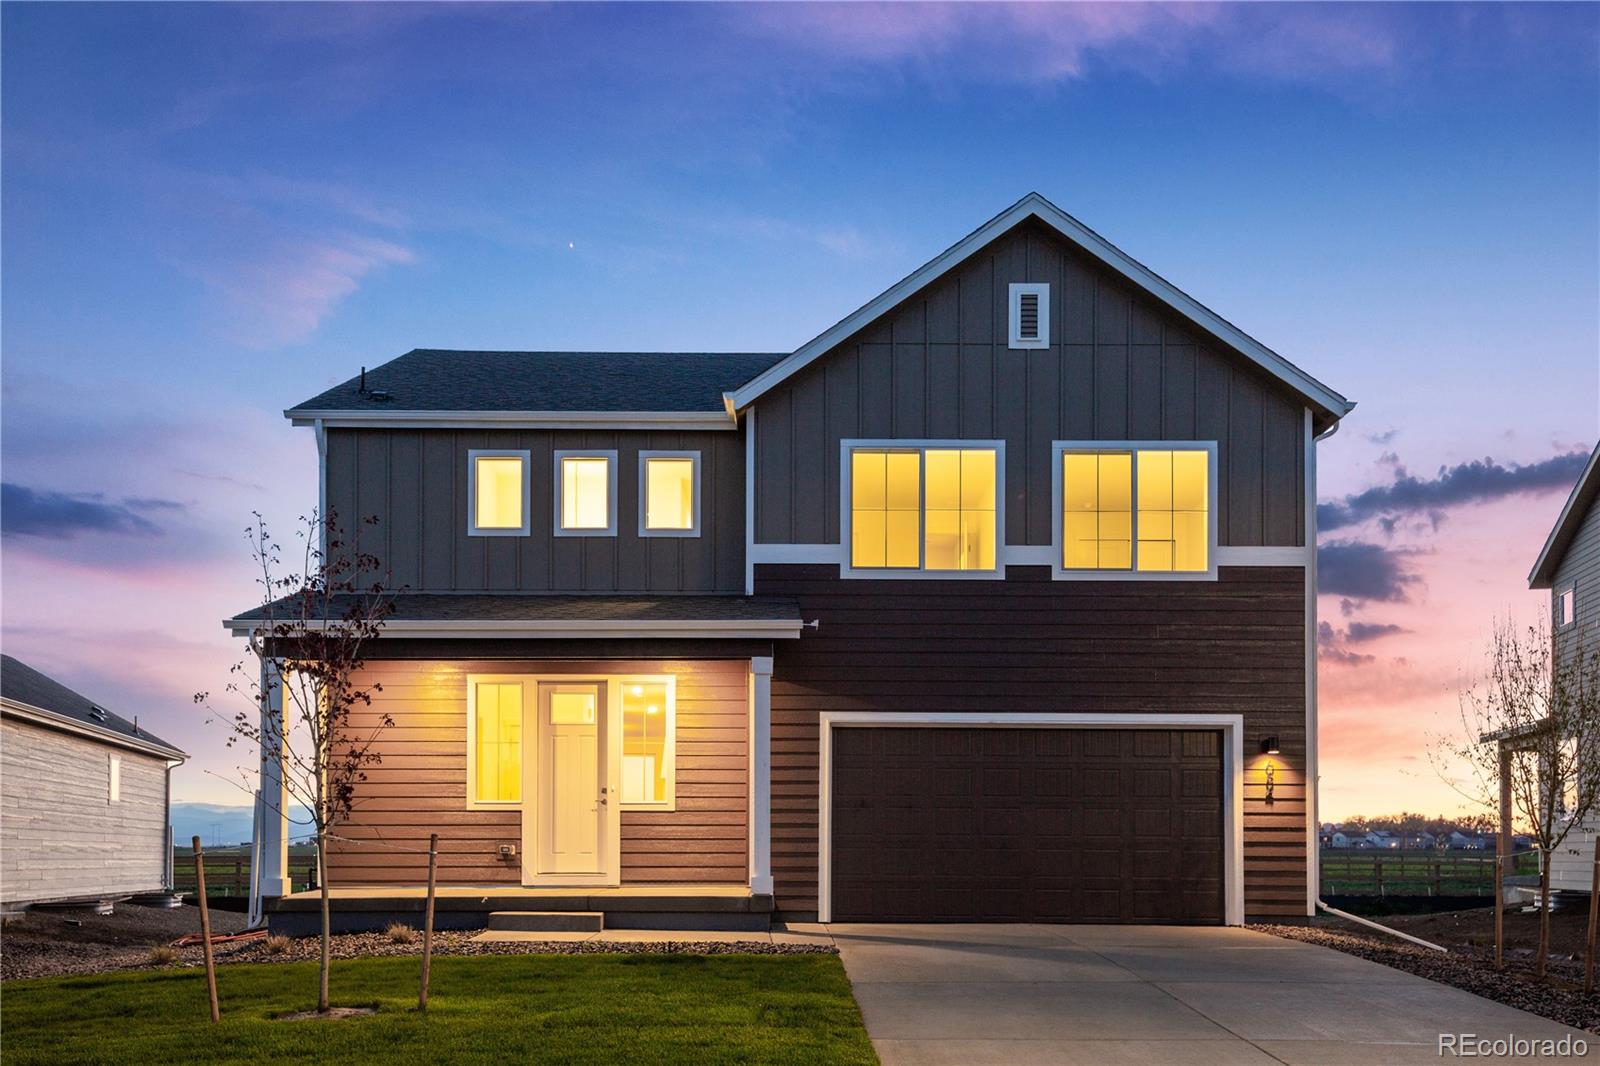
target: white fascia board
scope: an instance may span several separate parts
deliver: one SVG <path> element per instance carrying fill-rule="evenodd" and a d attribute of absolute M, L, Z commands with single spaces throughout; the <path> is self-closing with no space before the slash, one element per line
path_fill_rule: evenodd
<path fill-rule="evenodd" d="M 798 619 L 742 620 L 638 620 L 632 621 L 543 619 L 539 620 L 400 620 L 384 622 L 381 634 L 417 638 L 590 639 L 798 639 L 803 623 Z M 261 619 L 226 619 L 222 624 L 236 636 L 248 636 L 265 624 Z"/>
<path fill-rule="evenodd" d="M 618 429 L 681 431 L 736 430 L 737 424 L 727 411 L 660 412 L 656 411 L 464 411 L 442 410 L 386 411 L 364 410 L 305 410 L 289 409 L 283 414 L 295 427 L 320 424 L 326 428 L 472 428 L 552 429 L 598 427 Z"/>
<path fill-rule="evenodd" d="M 1573 515 L 1579 500 L 1589 494 L 1585 491 L 1592 478 L 1597 477 L 1597 466 L 1600 462 L 1600 444 L 1597 444 L 1585 468 L 1570 493 L 1538 556 L 1528 578 L 1530 589 L 1547 589 L 1551 588 L 1560 559 L 1551 557 L 1558 541 L 1563 541 L 1562 555 L 1583 515 Z"/>
<path fill-rule="evenodd" d="M 1230 345 L 1274 376 L 1341 419 L 1356 405 L 1306 373 L 1189 296 L 1037 193 L 1031 193 L 849 316 L 730 394 L 732 404 L 740 410 L 920 289 L 943 276 L 1001 234 L 1033 215 L 1128 280 L 1169 305 L 1196 325 Z"/>
<path fill-rule="evenodd" d="M 0 698 L 0 714 L 66 732 L 76 734 L 111 745 L 178 762 L 187 761 L 188 755 L 180 750 L 150 741 L 145 741 L 112 730 L 95 727 L 78 719 L 14 700 Z"/>

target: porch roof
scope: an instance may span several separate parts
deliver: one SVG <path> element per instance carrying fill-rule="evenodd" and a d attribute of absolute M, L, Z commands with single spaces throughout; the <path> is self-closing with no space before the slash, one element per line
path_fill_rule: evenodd
<path fill-rule="evenodd" d="M 509 637 L 576 638 L 642 637 L 671 638 L 747 637 L 771 639 L 798 638 L 803 624 L 797 602 L 787 598 L 703 595 L 644 596 L 632 595 L 562 595 L 506 593 L 400 593 L 392 597 L 393 609 L 384 620 L 383 633 L 413 637 L 498 636 Z M 269 618 L 299 620 L 299 610 L 292 597 L 246 611 L 223 622 L 236 635 L 248 635 Z M 325 614 L 329 618 L 339 618 L 359 604 L 357 595 L 335 595 Z"/>

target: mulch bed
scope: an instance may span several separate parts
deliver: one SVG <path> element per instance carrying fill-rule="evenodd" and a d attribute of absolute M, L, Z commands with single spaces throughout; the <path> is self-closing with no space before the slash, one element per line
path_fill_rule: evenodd
<path fill-rule="evenodd" d="M 198 929 L 198 913 L 193 906 L 164 911 L 119 903 L 116 916 L 82 915 L 79 926 L 63 925 L 55 917 L 30 914 L 15 923 L 8 922 L 0 939 L 0 980 L 157 969 L 204 964 L 201 946 L 174 949 L 178 962 L 152 961 L 151 948 Z M 836 954 L 835 947 L 820 944 L 776 944 L 765 941 L 696 941 L 692 939 L 636 942 L 600 941 L 534 941 L 503 943 L 472 943 L 479 930 L 435 932 L 433 946 L 435 956 L 547 954 L 577 955 L 598 954 Z M 218 963 L 305 961 L 320 958 L 320 938 L 313 936 L 214 945 L 214 956 Z M 420 937 L 413 943 L 394 942 L 384 933 L 334 935 L 330 949 L 335 960 L 384 956 L 418 956 L 422 953 Z M 242 914 L 219 923 L 224 912 L 212 911 L 214 936 L 239 930 L 244 923 Z"/>
<path fill-rule="evenodd" d="M 1549 976 L 1542 984 L 1533 976 L 1533 964 L 1524 950 L 1508 954 L 1505 971 L 1494 971 L 1492 949 L 1454 947 L 1447 955 L 1339 922 L 1335 924 L 1319 918 L 1314 925 L 1252 925 L 1258 931 L 1324 946 L 1461 989 L 1580 1029 L 1600 1033 L 1600 996 L 1583 994 L 1581 962 L 1551 959 L 1547 965 Z"/>

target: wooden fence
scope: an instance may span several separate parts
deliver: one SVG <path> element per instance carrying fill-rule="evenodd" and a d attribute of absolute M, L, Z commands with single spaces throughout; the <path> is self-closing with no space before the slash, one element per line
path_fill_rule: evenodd
<path fill-rule="evenodd" d="M 1376 849 L 1323 849 L 1321 853 L 1321 888 L 1324 895 L 1423 896 L 1494 896 L 1494 853 L 1473 853 Z M 1506 875 L 1537 873 L 1537 857 L 1535 852 L 1522 852 L 1507 861 Z"/>
<path fill-rule="evenodd" d="M 250 889 L 250 860 L 248 855 L 212 855 L 208 853 L 205 859 L 207 894 L 214 897 L 248 896 Z M 174 856 L 173 863 L 174 891 L 192 893 L 196 891 L 196 877 L 193 856 L 188 854 Z M 314 860 L 291 856 L 288 871 L 293 891 L 307 890 L 314 882 Z"/>

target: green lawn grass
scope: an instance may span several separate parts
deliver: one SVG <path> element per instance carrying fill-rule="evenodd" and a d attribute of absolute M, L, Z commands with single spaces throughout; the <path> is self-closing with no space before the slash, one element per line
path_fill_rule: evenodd
<path fill-rule="evenodd" d="M 837 956 L 639 955 L 435 958 L 427 1013 L 415 1011 L 420 961 L 414 957 L 335 961 L 332 985 L 334 1005 L 377 1005 L 374 1017 L 282 1022 L 273 1016 L 314 1006 L 316 975 L 313 963 L 228 965 L 218 969 L 222 1024 L 209 1023 L 203 972 L 193 969 L 7 982 L 0 994 L 0 1052 L 7 1066 L 30 1064 L 287 1063 L 307 1062 L 432 1064 L 719 1063 L 870 1064 L 877 1062 Z"/>

